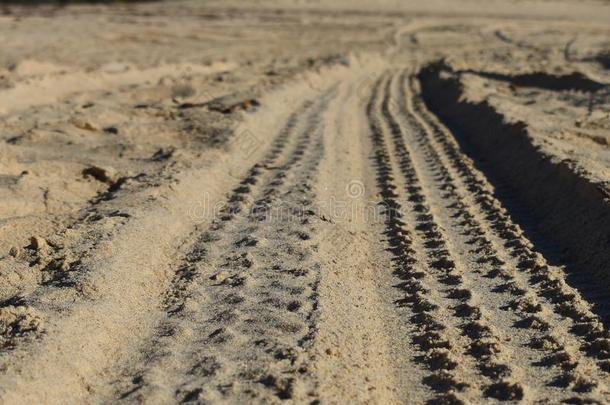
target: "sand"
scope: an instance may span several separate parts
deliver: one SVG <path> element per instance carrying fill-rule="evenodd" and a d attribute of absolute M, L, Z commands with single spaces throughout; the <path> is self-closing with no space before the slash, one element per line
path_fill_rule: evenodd
<path fill-rule="evenodd" d="M 510 401 L 528 403 L 605 403 L 610 401 L 610 138 L 609 3 L 590 1 L 278 1 L 264 0 L 253 3 L 233 1 L 166 1 L 129 5 L 82 5 L 27 8 L 3 5 L 0 30 L 0 403 L 486 403 Z"/>

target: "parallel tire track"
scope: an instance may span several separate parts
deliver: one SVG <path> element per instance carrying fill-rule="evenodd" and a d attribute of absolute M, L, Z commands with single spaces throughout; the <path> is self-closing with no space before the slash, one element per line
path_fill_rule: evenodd
<path fill-rule="evenodd" d="M 491 287 L 496 298 L 488 301 L 503 304 L 502 308 L 514 317 L 514 328 L 526 329 L 527 344 L 529 348 L 540 350 L 542 358 L 535 365 L 558 370 L 548 385 L 569 388 L 579 395 L 591 392 L 592 398 L 566 398 L 566 400 L 590 400 L 608 393 L 602 369 L 606 368 L 604 348 L 607 344 L 607 335 L 598 319 L 588 310 L 588 306 L 576 292 L 564 283 L 562 269 L 549 267 L 544 257 L 535 251 L 520 229 L 510 219 L 506 212 L 492 194 L 491 189 L 483 176 L 475 171 L 472 164 L 459 149 L 448 133 L 426 113 L 420 100 L 410 95 L 401 109 L 407 113 L 407 124 L 411 128 L 418 154 L 437 175 L 438 187 L 443 190 L 442 198 L 447 200 L 446 208 L 451 214 L 451 224 L 457 233 L 469 236 L 467 253 L 477 262 L 491 267 L 486 278 L 499 282 L 486 284 L 484 278 L 476 277 L 478 285 Z M 585 355 L 601 360 L 598 368 Z M 408 94 L 416 94 L 412 78 Z M 575 322 L 572 326 L 566 326 L 565 317 Z M 524 272 L 530 272 L 529 278 L 525 277 Z M 532 377 L 538 372 L 531 370 Z M 520 336 L 517 331 L 511 335 Z"/>
<path fill-rule="evenodd" d="M 508 216 L 485 179 L 459 149 L 448 131 L 437 124 L 418 99 L 413 80 L 405 74 L 383 76 L 375 85 L 367 110 L 374 148 L 374 164 L 377 175 L 377 183 L 385 210 L 387 242 L 394 257 L 394 273 L 401 281 L 398 286 L 405 295 L 396 304 L 410 309 L 410 321 L 420 325 L 422 332 L 412 337 L 412 342 L 423 354 L 411 360 L 425 366 L 431 373 L 422 381 L 438 393 L 430 402 L 455 402 L 487 399 L 510 400 L 555 398 L 570 402 L 594 401 L 607 397 L 608 336 L 602 324 L 575 290 L 565 285 L 562 269 L 549 266 Z"/>
<path fill-rule="evenodd" d="M 413 332 L 407 339 L 409 358 L 399 359 L 417 368 L 428 403 L 466 403 L 486 401 L 538 401 L 548 398 L 573 404 L 608 399 L 609 337 L 601 322 L 577 292 L 566 284 L 562 268 L 550 266 L 509 216 L 486 179 L 460 149 L 452 135 L 423 106 L 414 77 L 405 71 L 385 73 L 374 85 L 366 107 L 376 184 L 384 211 L 384 238 L 390 253 L 400 298 L 393 303 Z M 117 383 L 116 398 L 134 402 L 202 402 L 317 401 L 321 398 L 311 346 L 317 329 L 318 287 L 322 272 L 313 235 L 318 228 L 314 187 L 321 180 L 316 174 L 324 153 L 324 113 L 337 94 L 335 87 L 314 102 L 306 102 L 292 114 L 264 159 L 254 165 L 216 213 L 208 229 L 192 235 L 163 302 L 165 313 L 156 330 L 137 360 L 124 369 L 130 383 Z"/>
<path fill-rule="evenodd" d="M 393 374 L 409 368 L 418 368 L 408 385 L 421 379 L 417 392 L 428 404 L 500 401 L 563 401 L 569 403 L 603 402 L 610 395 L 606 376 L 610 370 L 610 336 L 600 320 L 577 292 L 566 284 L 563 268 L 550 265 L 509 216 L 488 181 L 462 152 L 450 131 L 443 127 L 422 103 L 414 77 L 405 71 L 388 71 L 375 82 L 366 109 L 368 144 L 372 145 L 374 178 L 383 210 L 384 243 L 388 248 L 396 285 L 369 285 L 386 296 L 391 287 L 394 300 L 370 300 L 387 307 L 357 309 L 379 314 L 394 311 L 406 338 L 399 350 L 405 358 L 391 360 L 406 363 L 408 367 L 389 366 L 387 392 L 400 392 Z M 148 335 L 125 367 L 110 372 L 117 379 L 106 399 L 133 402 L 316 402 L 333 396 L 319 382 L 316 343 L 324 340 L 318 321 L 320 300 L 337 301 L 342 277 L 331 278 L 330 297 L 321 295 L 325 280 L 316 232 L 321 231 L 321 221 L 330 221 L 318 212 L 316 187 L 326 187 L 328 179 L 317 174 L 321 161 L 325 159 L 325 122 L 336 117 L 327 110 L 341 92 L 336 85 L 312 102 L 305 102 L 290 116 L 263 159 L 254 164 L 220 207 L 207 207 L 211 220 L 206 230 L 198 227 L 187 237 L 172 280 Z M 378 333 L 374 326 L 364 326 L 362 336 Z M 333 240 L 325 239 L 323 250 L 332 253 Z M 332 368 L 332 351 L 327 351 L 326 366 Z M 344 356 L 342 365 L 355 357 Z M 351 290 L 357 289 L 359 283 L 352 281 Z"/>
<path fill-rule="evenodd" d="M 444 323 L 452 325 L 463 337 L 465 347 L 460 350 L 459 357 L 470 356 L 472 365 L 479 374 L 478 378 L 481 382 L 473 392 L 467 393 L 467 397 L 479 395 L 478 390 L 485 396 L 501 399 L 521 399 L 524 394 L 523 386 L 508 379 L 515 372 L 502 359 L 502 340 L 492 326 L 488 325 L 485 308 L 481 307 L 479 298 L 475 289 L 469 288 L 463 281 L 467 272 L 464 265 L 459 262 L 451 235 L 446 233 L 437 220 L 438 210 L 435 202 L 430 199 L 430 184 L 423 182 L 405 141 L 406 131 L 396 119 L 391 107 L 396 105 L 391 103 L 395 80 L 387 84 L 386 96 L 381 109 L 381 113 L 387 123 L 392 141 L 392 149 L 405 183 L 404 187 L 406 200 L 411 211 L 410 222 L 415 224 L 415 232 L 420 239 L 420 249 L 425 252 L 427 268 L 436 281 L 434 288 L 443 298 L 449 321 Z"/>

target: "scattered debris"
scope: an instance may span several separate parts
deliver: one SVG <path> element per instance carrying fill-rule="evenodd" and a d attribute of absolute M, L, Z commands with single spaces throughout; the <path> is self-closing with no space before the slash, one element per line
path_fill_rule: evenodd
<path fill-rule="evenodd" d="M 75 118 L 70 122 L 76 127 L 83 130 L 92 131 L 97 131 L 98 129 L 95 125 L 88 121 L 80 118 Z"/>
<path fill-rule="evenodd" d="M 116 178 L 117 174 L 113 168 L 109 167 L 104 168 L 97 166 L 91 166 L 83 170 L 82 174 L 87 177 L 88 176 L 92 177 L 97 180 L 104 183 L 108 184 L 112 184 L 116 182 Z"/>
<path fill-rule="evenodd" d="M 0 343 L 3 347 L 12 346 L 17 343 L 18 339 L 41 331 L 43 326 L 43 321 L 33 308 L 25 305 L 19 306 L 10 305 L 0 309 Z"/>
<path fill-rule="evenodd" d="M 210 277 L 210 279 L 219 283 L 221 283 L 227 279 L 230 275 L 227 271 L 222 271 L 220 272 L 215 274 Z"/>
<path fill-rule="evenodd" d="M 210 111 L 214 111 L 219 112 L 223 114 L 231 114 L 240 111 L 250 111 L 255 109 L 260 106 L 260 102 L 255 99 L 247 99 L 239 102 L 227 105 L 219 101 L 215 102 L 210 102 L 207 107 Z"/>
<path fill-rule="evenodd" d="M 153 155 L 151 159 L 154 161 L 159 161 L 166 160 L 172 157 L 176 150 L 176 148 L 170 146 L 170 147 L 158 149 Z"/>
<path fill-rule="evenodd" d="M 45 239 L 39 236 L 32 236 L 30 239 L 30 247 L 35 250 L 38 251 L 43 251 L 48 249 L 49 245 Z"/>
<path fill-rule="evenodd" d="M 117 135 L 119 132 L 118 128 L 114 126 L 110 126 L 103 128 L 103 131 L 110 134 Z"/>
<path fill-rule="evenodd" d="M 198 103 L 186 102 L 178 105 L 178 108 L 181 109 L 187 109 L 194 108 L 203 107 L 207 104 L 205 103 Z"/>

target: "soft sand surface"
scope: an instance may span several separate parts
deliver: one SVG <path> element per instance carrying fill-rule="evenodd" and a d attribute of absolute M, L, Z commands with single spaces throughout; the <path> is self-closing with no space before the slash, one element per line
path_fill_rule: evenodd
<path fill-rule="evenodd" d="M 0 24 L 0 403 L 39 403 L 470 403 L 520 401 L 527 403 L 610 403 L 610 114 L 610 3 L 589 1 L 209 1 L 194 0 L 131 5 L 22 8 L 1 6 Z"/>

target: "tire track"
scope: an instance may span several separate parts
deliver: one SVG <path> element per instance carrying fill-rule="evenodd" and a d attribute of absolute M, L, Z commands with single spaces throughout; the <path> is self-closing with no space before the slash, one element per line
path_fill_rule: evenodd
<path fill-rule="evenodd" d="M 313 226 L 309 219 L 313 214 L 313 183 L 318 164 L 323 156 L 323 129 L 320 116 L 336 92 L 332 90 L 322 96 L 321 100 L 296 111 L 280 134 L 266 159 L 254 165 L 249 174 L 232 193 L 207 232 L 202 235 L 184 258 L 166 302 L 167 318 L 160 326 L 155 346 L 161 346 L 154 359 L 138 371 L 132 371 L 132 386 L 122 390 L 120 397 L 133 401 L 165 400 L 182 402 L 227 400 L 231 401 L 303 398 L 311 396 L 315 386 L 312 378 L 295 378 L 307 374 L 305 349 L 313 337 L 319 266 L 308 250 Z M 172 380 L 171 387 L 162 387 L 156 383 L 160 374 Z M 300 265 L 295 269 L 285 265 L 298 257 Z"/>
<path fill-rule="evenodd" d="M 455 403 L 480 397 L 482 390 L 491 397 L 507 395 L 513 399 L 515 387 L 503 381 L 489 382 L 490 377 L 485 376 L 479 371 L 499 368 L 508 369 L 494 361 L 495 353 L 484 339 L 494 339 L 491 330 L 484 325 L 475 302 L 463 296 L 464 290 L 460 288 L 461 276 L 455 267 L 444 237 L 438 228 L 434 226 L 434 219 L 419 185 L 417 173 L 411 165 L 408 154 L 399 140 L 402 133 L 389 113 L 390 91 L 393 80 L 384 83 L 384 93 L 379 112 L 373 113 L 371 103 L 369 110 L 373 140 L 376 146 L 375 159 L 378 169 L 378 178 L 386 210 L 389 242 L 395 258 L 397 276 L 404 281 L 398 286 L 407 294 L 396 305 L 412 307 L 413 315 L 410 320 L 422 326 L 423 332 L 414 336 L 412 341 L 423 353 L 413 361 L 425 363 L 430 372 L 423 382 L 439 394 L 429 402 L 438 403 Z M 399 198 L 401 194 L 407 197 L 404 206 L 409 212 L 404 216 Z M 396 176 L 402 176 L 405 184 L 394 180 Z M 411 223 L 415 224 L 415 231 L 408 230 Z M 474 337 L 473 330 L 482 332 Z M 483 379 L 481 386 L 474 382 Z M 468 389 L 476 384 L 478 389 Z"/>
<path fill-rule="evenodd" d="M 479 383 L 471 395 L 480 395 L 501 400 L 522 399 L 526 390 L 522 383 L 518 382 L 523 371 L 515 365 L 510 366 L 504 344 L 505 338 L 489 320 L 493 318 L 476 288 L 468 278 L 469 263 L 464 263 L 452 234 L 447 232 L 438 203 L 433 185 L 425 172 L 419 167 L 409 144 L 405 142 L 406 130 L 398 120 L 392 108 L 396 109 L 398 98 L 395 94 L 398 76 L 394 76 L 393 82 L 388 84 L 386 99 L 382 108 L 382 113 L 386 120 L 390 129 L 394 154 L 400 162 L 400 168 L 405 180 L 406 195 L 412 206 L 411 222 L 415 223 L 415 231 L 422 241 L 423 250 L 426 254 L 429 271 L 433 274 L 437 282 L 435 289 L 442 294 L 450 311 L 450 321 L 465 339 L 465 348 L 460 355 L 469 356 L 479 374 Z M 393 93 L 395 102 L 391 102 Z"/>
<path fill-rule="evenodd" d="M 439 188 L 444 189 L 453 226 L 457 232 L 471 237 L 466 243 L 472 247 L 467 251 L 476 262 L 488 264 L 494 267 L 484 278 L 476 277 L 479 285 L 491 288 L 498 303 L 516 318 L 512 327 L 526 330 L 519 346 L 532 348 L 540 351 L 543 357 L 531 363 L 542 368 L 530 371 L 533 377 L 545 369 L 558 369 L 556 376 L 546 383 L 550 386 L 571 389 L 581 395 L 588 392 L 603 397 L 607 394 L 604 375 L 598 371 L 607 368 L 605 348 L 607 344 L 601 322 L 588 310 L 588 306 L 578 295 L 565 284 L 561 269 L 549 267 L 543 257 L 534 251 L 517 226 L 513 224 L 503 208 L 493 195 L 483 176 L 474 172 L 472 165 L 444 130 L 434 123 L 431 130 L 425 126 L 431 119 L 423 121 L 423 106 L 414 96 L 410 96 L 403 110 L 408 112 L 408 120 L 415 138 L 414 144 L 420 146 L 417 156 L 423 156 L 431 170 L 437 172 Z M 601 360 L 597 368 L 589 359 L 583 358 L 583 353 Z M 567 317 L 572 319 L 574 325 L 570 326 L 563 320 Z M 592 398 L 574 397 L 566 400 L 589 400 Z M 523 276 L 524 271 L 531 272 L 529 279 Z M 411 78 L 411 94 L 416 94 Z M 499 281 L 495 283 L 486 282 L 485 278 Z M 583 343 L 579 335 L 588 336 Z M 413 112 L 412 105 L 416 105 L 417 115 Z M 518 337 L 522 335 L 515 331 L 512 336 Z M 471 207 L 477 207 L 474 213 Z"/>
<path fill-rule="evenodd" d="M 478 215 L 490 222 L 487 226 L 495 243 L 503 247 L 507 254 L 515 263 L 514 274 L 538 294 L 541 300 L 547 303 L 552 310 L 558 317 L 571 319 L 573 324 L 561 332 L 581 341 L 583 353 L 599 360 L 600 369 L 608 371 L 607 352 L 603 351 L 603 342 L 599 340 L 608 337 L 600 318 L 590 309 L 590 305 L 582 298 L 576 289 L 570 287 L 565 281 L 566 275 L 562 268 L 557 266 L 550 266 L 543 256 L 535 250 L 533 244 L 526 238 L 518 225 L 512 222 L 507 212 L 494 195 L 491 187 L 482 174 L 476 170 L 471 160 L 464 154 L 459 151 L 459 147 L 448 131 L 439 124 L 431 113 L 427 111 L 420 99 L 413 97 L 413 104 L 423 123 L 430 126 L 431 135 L 429 139 L 438 144 L 438 149 L 450 166 L 454 169 L 462 183 L 473 192 L 470 198 L 473 207 L 478 208 Z M 590 344 L 597 341 L 597 350 Z M 416 86 L 413 80 L 412 87 Z"/>
<path fill-rule="evenodd" d="M 404 208 L 400 200 L 401 185 L 395 180 L 398 175 L 398 163 L 393 160 L 388 150 L 386 136 L 387 129 L 384 124 L 380 109 L 389 80 L 387 75 L 376 83 L 371 100 L 367 106 L 367 110 L 374 149 L 373 159 L 377 174 L 377 182 L 382 200 L 386 226 L 385 234 L 390 251 L 393 256 L 393 273 L 400 281 L 397 286 L 404 295 L 402 299 L 396 302 L 397 306 L 410 308 L 409 321 L 418 324 L 422 332 L 412 337 L 412 342 L 421 349 L 416 361 L 420 360 L 430 372 L 423 382 L 439 395 L 435 398 L 440 401 L 457 401 L 457 392 L 464 390 L 469 385 L 458 376 L 466 376 L 467 370 L 457 369 L 458 363 L 454 358 L 454 352 L 459 350 L 462 345 L 461 339 L 452 328 L 448 328 L 442 321 L 447 315 L 447 308 L 437 304 L 439 298 L 432 296 L 434 289 L 433 282 L 425 267 L 425 258 L 418 257 L 417 248 L 414 244 L 413 230 L 408 226 L 407 219 L 403 214 Z"/>

